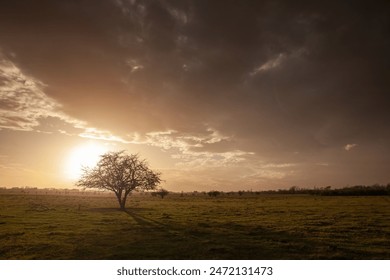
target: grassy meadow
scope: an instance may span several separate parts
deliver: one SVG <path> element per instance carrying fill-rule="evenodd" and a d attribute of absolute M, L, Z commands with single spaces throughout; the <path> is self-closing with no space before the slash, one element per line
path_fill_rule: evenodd
<path fill-rule="evenodd" d="M 129 197 L 126 213 L 118 210 L 118 204 L 113 196 L 88 194 L 24 193 L 13 193 L 2 191 L 0 195 L 0 259 L 390 259 L 390 198 L 385 196 L 357 197 L 335 197 L 300 195 L 222 195 L 214 198 L 202 194 L 190 195 L 170 194 L 163 199 L 145 194 L 136 194 Z"/>

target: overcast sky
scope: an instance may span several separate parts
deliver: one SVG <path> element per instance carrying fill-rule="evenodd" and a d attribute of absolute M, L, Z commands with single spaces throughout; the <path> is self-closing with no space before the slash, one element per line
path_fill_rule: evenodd
<path fill-rule="evenodd" d="M 162 171 L 165 187 L 174 190 L 208 190 L 272 189 L 296 185 L 304 187 L 384 183 L 390 183 L 390 1 L 139 1 L 135 0 L 79 1 L 32 1 L 1 1 L 0 14 L 0 186 L 17 186 L 22 185 L 71 187 L 73 182 L 64 176 L 64 163 L 74 147 L 87 147 L 92 142 L 111 150 L 124 149 L 148 159 L 151 168 Z"/>

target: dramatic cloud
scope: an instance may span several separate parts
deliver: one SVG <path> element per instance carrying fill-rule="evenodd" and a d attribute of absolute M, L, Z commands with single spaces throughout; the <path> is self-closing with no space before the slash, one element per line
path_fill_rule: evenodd
<path fill-rule="evenodd" d="M 61 123 L 61 127 L 56 128 L 59 133 L 70 134 L 65 130 L 67 125 L 73 129 L 84 131 L 77 134 L 82 137 L 112 141 L 116 141 L 126 143 L 126 141 L 117 136 L 112 135 L 109 131 L 103 131 L 95 128 L 87 127 L 86 122 L 78 120 L 67 115 L 61 111 L 61 104 L 48 96 L 44 92 L 46 85 L 40 81 L 32 77 L 25 75 L 15 64 L 0 54 L 0 128 L 5 129 L 27 131 L 31 131 L 35 130 L 41 132 L 42 125 L 47 119 L 51 119 L 52 124 L 56 120 Z"/>
<path fill-rule="evenodd" d="M 8 129 L 31 131 L 35 127 L 39 125 L 39 119 L 49 117 L 55 117 L 76 125 L 81 125 L 81 123 L 62 114 L 59 110 L 61 106 L 56 101 L 49 97 L 43 92 L 45 85 L 40 81 L 28 76 L 24 75 L 22 71 L 10 61 L 0 55 L 0 78 L 1 82 L 0 89 L 0 127 Z"/>
<path fill-rule="evenodd" d="M 138 135 L 134 137 L 131 143 L 136 144 L 144 144 L 158 147 L 170 152 L 172 158 L 178 160 L 176 166 L 182 169 L 185 168 L 195 168 L 199 167 L 203 168 L 210 167 L 222 167 L 230 165 L 233 165 L 246 160 L 246 156 L 255 154 L 254 153 L 231 149 L 233 147 L 225 146 L 223 150 L 210 149 L 210 146 L 215 146 L 216 144 L 220 144 L 226 141 L 233 141 L 230 137 L 221 135 L 219 132 L 208 127 L 203 133 L 193 134 L 183 133 L 173 130 L 158 132 L 149 132 L 142 138 Z"/>
<path fill-rule="evenodd" d="M 390 182 L 387 167 L 390 163 L 389 96 L 389 16 L 389 1 L 351 5 L 346 1 L 334 3 L 323 2 L 255 1 L 153 1 L 131 0 L 95 1 L 43 1 L 38 3 L 26 1 L 7 2 L 0 10 L 0 47 L 3 54 L 0 65 L 0 136 L 10 142 L 14 131 L 56 133 L 62 136 L 113 142 L 122 148 L 143 153 L 167 172 L 167 182 L 179 182 L 197 185 L 196 180 L 233 188 L 241 182 L 252 186 L 318 185 Z M 191 170 L 198 175 L 190 175 Z"/>
<path fill-rule="evenodd" d="M 349 144 L 345 145 L 344 149 L 347 151 L 349 151 L 353 149 L 359 145 L 356 144 Z"/>
<path fill-rule="evenodd" d="M 253 76 L 264 71 L 265 71 L 278 67 L 282 62 L 285 58 L 285 55 L 283 54 L 279 54 L 279 55 L 256 68 L 250 73 L 250 76 Z"/>

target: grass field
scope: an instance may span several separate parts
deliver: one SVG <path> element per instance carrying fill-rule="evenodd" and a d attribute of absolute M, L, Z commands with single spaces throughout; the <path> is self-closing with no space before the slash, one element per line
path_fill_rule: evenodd
<path fill-rule="evenodd" d="M 134 195 L 129 198 L 127 212 L 117 210 L 118 204 L 114 198 L 100 195 L 11 194 L 4 193 L 0 195 L 0 259 L 390 259 L 390 197 L 329 197 L 294 195 L 254 195 L 209 197 L 201 194 L 184 196 L 171 194 L 163 199 L 146 195 Z"/>

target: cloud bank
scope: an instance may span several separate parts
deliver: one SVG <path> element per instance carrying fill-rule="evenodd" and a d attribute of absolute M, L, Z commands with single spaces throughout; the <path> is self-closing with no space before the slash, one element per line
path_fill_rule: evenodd
<path fill-rule="evenodd" d="M 349 5 L 345 0 L 339 3 L 268 1 L 245 2 L 229 1 L 117 1 L 72 2 L 52 1 L 8 3 L 0 10 L 0 45 L 3 54 L 0 65 L 0 124 L 3 134 L 7 130 L 27 131 L 49 129 L 50 124 L 57 123 L 56 129 L 60 133 L 136 146 L 158 151 L 173 163 L 172 175 L 175 179 L 181 171 L 198 168 L 204 177 L 208 174 L 213 182 L 235 184 L 239 181 L 262 185 L 303 184 L 358 184 L 387 183 L 388 178 L 390 132 L 387 127 L 390 121 L 388 87 L 389 52 L 388 2 Z M 380 172 L 367 169 L 368 165 L 377 167 Z"/>

